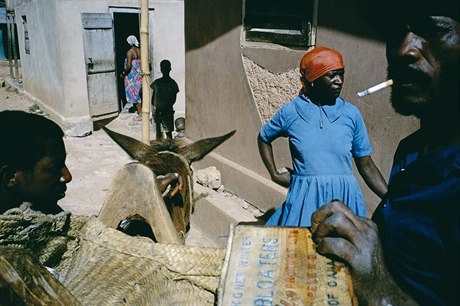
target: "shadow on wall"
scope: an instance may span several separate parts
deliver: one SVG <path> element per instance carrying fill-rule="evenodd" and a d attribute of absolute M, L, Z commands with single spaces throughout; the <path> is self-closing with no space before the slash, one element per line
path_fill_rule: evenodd
<path fill-rule="evenodd" d="M 202 47 L 222 36 L 231 30 L 242 25 L 243 15 L 243 1 L 226 1 L 204 0 L 198 0 L 194 1 L 185 1 L 185 42 L 186 52 Z M 354 0 L 344 0 L 342 1 L 320 1 L 318 8 L 318 26 L 334 29 L 357 36 L 379 41 L 384 41 L 379 37 L 366 26 L 361 19 L 358 9 Z M 337 12 L 340 12 L 340 16 L 347 16 L 345 23 L 343 18 L 337 18 Z"/>
<path fill-rule="evenodd" d="M 186 52 L 202 47 L 215 40 L 236 27 L 241 26 L 242 22 L 242 10 L 243 1 L 227 1 L 205 0 L 196 0 L 194 1 L 185 1 L 185 46 Z"/>
<path fill-rule="evenodd" d="M 320 1 L 318 8 L 318 26 L 336 30 L 342 32 L 372 40 L 381 41 L 383 42 L 383 38 L 376 35 L 363 21 L 357 6 L 354 0 L 345 0 L 341 1 Z M 347 16 L 344 23 L 344 18 L 337 18 L 337 12 L 340 12 L 340 16 Z"/>

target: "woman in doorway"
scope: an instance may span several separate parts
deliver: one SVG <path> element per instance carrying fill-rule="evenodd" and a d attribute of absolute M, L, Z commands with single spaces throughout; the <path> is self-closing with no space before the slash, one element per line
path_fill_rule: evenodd
<path fill-rule="evenodd" d="M 124 83 L 127 103 L 129 103 L 134 106 L 136 110 L 138 115 L 134 120 L 141 120 L 141 105 L 142 69 L 140 57 L 140 52 L 139 43 L 135 35 L 130 35 L 127 39 L 128 44 L 132 47 L 127 51 L 126 56 L 124 63 L 124 69 L 120 77 L 124 79 Z"/>

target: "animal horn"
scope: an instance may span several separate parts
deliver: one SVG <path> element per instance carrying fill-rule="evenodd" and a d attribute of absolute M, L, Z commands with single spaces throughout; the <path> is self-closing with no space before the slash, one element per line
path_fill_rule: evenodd
<path fill-rule="evenodd" d="M 134 159 L 139 160 L 149 151 L 149 146 L 144 143 L 133 138 L 113 131 L 101 125 L 101 127 L 116 143 Z"/>
<path fill-rule="evenodd" d="M 181 148 L 179 153 L 191 164 L 193 162 L 201 159 L 229 138 L 235 134 L 236 130 L 233 131 L 221 136 L 202 139 Z"/>

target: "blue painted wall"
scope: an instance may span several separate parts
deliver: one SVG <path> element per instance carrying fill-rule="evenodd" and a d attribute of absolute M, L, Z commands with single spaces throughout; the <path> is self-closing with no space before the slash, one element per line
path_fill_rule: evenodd
<path fill-rule="evenodd" d="M 4 8 L 0 8 L 0 60 L 6 60 L 5 51 L 7 48 L 7 35 L 6 16 L 6 9 Z"/>

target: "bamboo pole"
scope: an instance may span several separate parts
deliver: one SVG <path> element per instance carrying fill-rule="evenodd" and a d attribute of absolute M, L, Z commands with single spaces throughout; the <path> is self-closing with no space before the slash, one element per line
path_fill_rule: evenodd
<path fill-rule="evenodd" d="M 149 19 L 148 0 L 142 0 L 141 7 L 140 37 L 141 41 L 141 60 L 143 73 L 142 82 L 142 141 L 146 144 L 150 144 L 150 116 L 151 112 L 150 101 L 150 79 L 149 56 Z"/>
<path fill-rule="evenodd" d="M 16 22 L 16 18 L 15 13 L 13 13 L 11 14 L 12 22 L 11 27 L 10 27 L 12 43 L 13 61 L 14 62 L 15 74 L 14 78 L 15 78 L 18 83 L 19 81 L 19 72 L 18 55 L 18 51 L 16 47 L 16 25 L 15 27 Z"/>

